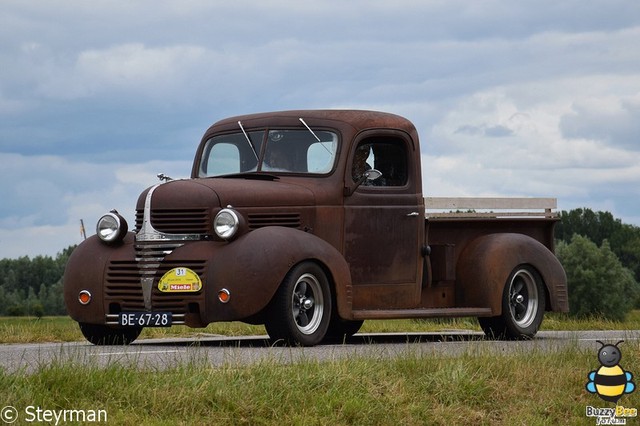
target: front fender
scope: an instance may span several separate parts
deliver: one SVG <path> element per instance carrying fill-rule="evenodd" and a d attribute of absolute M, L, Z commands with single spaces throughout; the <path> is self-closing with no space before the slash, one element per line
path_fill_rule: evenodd
<path fill-rule="evenodd" d="M 552 252 L 545 245 L 530 237 L 522 234 L 508 233 L 486 235 L 478 238 L 469 243 L 461 253 L 456 269 L 456 299 L 459 306 L 490 307 L 494 316 L 502 314 L 502 296 L 504 287 L 511 272 L 519 265 L 531 265 L 538 271 L 546 287 L 549 298 L 546 310 L 569 312 L 566 274 L 561 264 Z"/>
<path fill-rule="evenodd" d="M 97 324 L 103 324 L 105 320 L 104 297 L 104 287 L 105 271 L 109 262 L 114 258 L 129 259 L 135 259 L 135 254 L 133 246 L 134 232 L 129 232 L 122 242 L 109 245 L 104 243 L 95 235 L 91 236 L 74 249 L 68 260 L 63 277 L 63 289 L 65 306 L 70 317 L 78 322 Z M 78 295 L 81 290 L 87 290 L 92 294 L 92 301 L 87 305 L 81 305 L 78 301 Z"/>
<path fill-rule="evenodd" d="M 351 314 L 351 278 L 348 264 L 338 250 L 317 236 L 295 229 L 283 227 L 263 227 L 248 233 L 220 248 L 211 261 L 207 280 L 209 287 L 214 293 L 223 288 L 227 288 L 232 296 L 226 305 L 214 299 L 214 306 L 208 306 L 204 321 L 209 322 L 246 318 L 258 313 L 267 306 L 287 273 L 294 265 L 305 260 L 316 260 L 327 272 L 328 277 L 334 285 L 339 315 L 344 318 L 349 318 Z"/>

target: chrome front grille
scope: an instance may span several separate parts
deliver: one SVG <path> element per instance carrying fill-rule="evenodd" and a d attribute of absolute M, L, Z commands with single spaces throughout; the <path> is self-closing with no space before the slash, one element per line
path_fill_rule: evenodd
<path fill-rule="evenodd" d="M 195 235 L 210 235 L 213 233 L 211 226 L 212 221 L 211 210 L 207 209 L 152 209 L 150 213 L 150 220 L 151 224 L 156 231 L 166 234 Z M 300 213 L 249 213 L 247 216 L 249 229 L 253 230 L 264 227 L 271 226 L 280 226 L 299 229 L 301 225 Z M 142 229 L 144 214 L 143 210 L 139 209 L 136 212 L 136 230 Z"/>
<path fill-rule="evenodd" d="M 194 310 L 190 305 L 199 305 L 204 299 L 204 291 L 193 293 L 164 293 L 157 289 L 158 280 L 167 272 L 176 267 L 185 267 L 191 269 L 204 281 L 206 273 L 206 260 L 180 260 L 164 261 L 165 257 L 184 243 L 164 243 L 136 243 L 136 261 L 110 261 L 107 270 L 105 288 L 105 303 L 110 313 L 152 310 L 157 311 L 169 311 L 176 315 L 189 313 Z"/>
<path fill-rule="evenodd" d="M 202 208 L 194 208 L 192 209 L 152 209 L 150 213 L 150 218 L 151 224 L 157 231 L 168 234 L 211 234 L 211 216 L 210 209 Z M 143 223 L 144 211 L 139 208 L 136 212 L 136 229 L 141 229 Z"/>

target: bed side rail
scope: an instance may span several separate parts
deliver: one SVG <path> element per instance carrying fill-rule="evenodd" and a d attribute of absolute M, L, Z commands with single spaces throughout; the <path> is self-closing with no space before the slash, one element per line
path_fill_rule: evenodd
<path fill-rule="evenodd" d="M 517 197 L 504 198 L 448 197 L 425 197 L 426 218 L 451 217 L 484 218 L 489 217 L 538 217 L 557 218 L 557 198 L 539 198 Z"/>

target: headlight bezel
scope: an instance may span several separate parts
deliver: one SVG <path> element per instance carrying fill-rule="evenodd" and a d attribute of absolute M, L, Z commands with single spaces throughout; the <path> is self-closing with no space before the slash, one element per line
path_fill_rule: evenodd
<path fill-rule="evenodd" d="M 238 231 L 241 223 L 240 215 L 234 210 L 227 207 L 219 211 L 214 218 L 213 223 L 213 228 L 214 232 L 218 238 L 228 241 L 231 240 L 238 235 Z"/>
<path fill-rule="evenodd" d="M 101 216 L 98 220 L 96 226 L 96 233 L 100 240 L 108 244 L 116 243 L 122 241 L 128 232 L 128 224 L 124 218 L 114 210 Z"/>

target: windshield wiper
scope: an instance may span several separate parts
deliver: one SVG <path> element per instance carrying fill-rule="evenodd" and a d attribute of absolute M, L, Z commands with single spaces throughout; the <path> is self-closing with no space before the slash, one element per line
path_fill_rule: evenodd
<path fill-rule="evenodd" d="M 303 119 L 303 118 L 300 117 L 299 120 L 309 131 L 321 145 L 329 154 L 333 155 L 333 152 L 328 148 L 325 145 L 317 135 Z"/>
<path fill-rule="evenodd" d="M 302 118 L 299 118 L 299 120 L 309 131 L 317 140 L 318 142 L 322 142 L 321 140 L 313 131 Z"/>
<path fill-rule="evenodd" d="M 242 131 L 244 135 L 244 136 L 252 150 L 257 161 L 259 161 L 259 157 L 251 141 L 242 124 L 241 121 L 238 121 L 238 124 Z"/>

